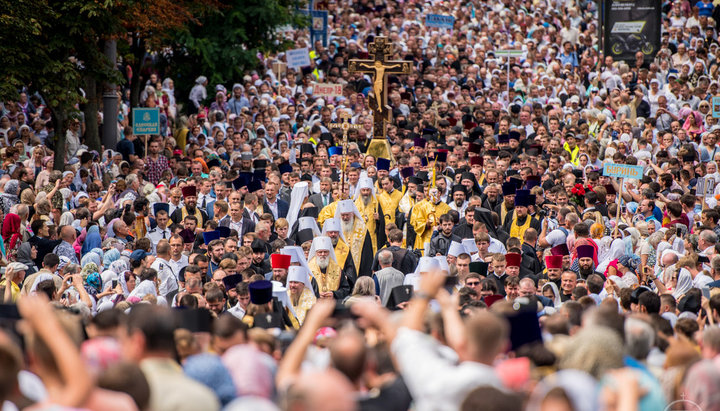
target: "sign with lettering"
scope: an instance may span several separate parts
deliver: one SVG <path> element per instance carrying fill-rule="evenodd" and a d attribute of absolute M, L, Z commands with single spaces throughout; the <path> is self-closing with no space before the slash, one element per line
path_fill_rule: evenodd
<path fill-rule="evenodd" d="M 713 97 L 712 100 L 712 117 L 716 118 L 720 118 L 720 97 Z"/>
<path fill-rule="evenodd" d="M 313 87 L 313 96 L 320 97 L 338 97 L 343 95 L 343 88 L 342 84 L 324 83 L 316 83 Z"/>
<path fill-rule="evenodd" d="M 428 14 L 425 19 L 425 27 L 433 27 L 449 29 L 453 29 L 454 25 L 455 18 L 453 16 L 434 14 Z"/>
<path fill-rule="evenodd" d="M 295 69 L 310 66 L 310 59 L 309 55 L 308 48 L 301 48 L 297 49 L 289 50 L 286 53 L 287 64 L 288 68 Z"/>
<path fill-rule="evenodd" d="M 715 187 L 715 182 L 714 178 L 710 177 L 698 177 L 696 182 L 695 189 L 695 195 L 698 197 L 712 197 L 714 193 Z"/>
<path fill-rule="evenodd" d="M 607 163 L 603 166 L 603 176 L 636 179 L 640 179 L 643 177 L 644 169 L 642 166 L 637 166 L 621 164 Z"/>
<path fill-rule="evenodd" d="M 133 108 L 133 134 L 138 135 L 155 135 L 160 134 L 160 115 L 159 108 Z"/>

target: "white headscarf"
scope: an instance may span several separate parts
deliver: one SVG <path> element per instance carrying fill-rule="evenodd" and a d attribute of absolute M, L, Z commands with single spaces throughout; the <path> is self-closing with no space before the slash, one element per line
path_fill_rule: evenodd
<path fill-rule="evenodd" d="M 604 273 L 611 262 L 617 259 L 626 254 L 624 239 L 618 238 L 612 241 L 606 260 L 605 258 L 598 266 L 597 271 L 601 273 Z"/>
<path fill-rule="evenodd" d="M 553 304 L 554 308 L 559 308 L 562 303 L 561 300 L 559 291 L 557 285 L 553 282 L 548 282 L 544 285 L 543 286 L 542 291 L 544 291 L 546 287 L 550 287 L 552 289 L 554 297 L 553 298 Z"/>
<path fill-rule="evenodd" d="M 308 182 L 304 181 L 300 181 L 295 184 L 292 190 L 290 203 L 287 215 L 287 220 L 291 229 L 297 219 L 302 206 L 306 197 L 308 197 L 309 190 L 308 186 Z"/>
<path fill-rule="evenodd" d="M 681 268 L 678 274 L 677 282 L 675 288 L 672 293 L 673 297 L 678 300 L 693 287 L 693 280 L 691 275 L 689 271 L 685 268 Z"/>
<path fill-rule="evenodd" d="M 154 282 L 149 280 L 144 280 L 140 282 L 130 294 L 129 297 L 137 297 L 141 299 L 146 295 L 150 294 L 157 297 L 157 291 Z"/>

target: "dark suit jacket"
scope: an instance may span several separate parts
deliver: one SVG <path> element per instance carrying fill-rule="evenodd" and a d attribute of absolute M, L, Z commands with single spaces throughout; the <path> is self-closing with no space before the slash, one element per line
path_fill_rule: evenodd
<path fill-rule="evenodd" d="M 537 284 L 537 275 L 543 272 L 543 266 L 537 256 L 535 248 L 526 243 L 522 243 L 522 257 L 520 271 L 520 277 L 533 277 Z"/>
<path fill-rule="evenodd" d="M 243 208 L 243 217 L 244 219 L 248 219 L 252 221 L 250 214 L 250 213 L 247 208 Z M 253 212 L 253 213 L 255 216 L 255 218 L 259 219 L 259 215 L 257 213 Z"/>
<path fill-rule="evenodd" d="M 241 232 L 238 234 L 241 239 L 243 235 L 249 232 L 253 232 L 255 229 L 255 224 L 250 218 L 243 215 Z M 218 226 L 226 227 L 230 227 L 231 217 L 227 214 L 224 218 L 219 221 Z"/>
<path fill-rule="evenodd" d="M 316 193 L 309 196 L 308 201 L 314 205 L 320 212 L 324 207 L 324 203 L 323 205 L 322 197 L 320 193 Z M 332 203 L 333 201 L 332 197 L 330 194 L 329 202 L 328 204 Z"/>
<path fill-rule="evenodd" d="M 278 213 L 277 218 L 287 218 L 287 216 L 289 209 L 289 203 L 286 202 L 281 199 L 277 198 L 277 205 Z M 267 202 L 268 201 L 265 201 L 263 207 L 263 211 L 271 213 L 270 208 L 270 207 Z"/>

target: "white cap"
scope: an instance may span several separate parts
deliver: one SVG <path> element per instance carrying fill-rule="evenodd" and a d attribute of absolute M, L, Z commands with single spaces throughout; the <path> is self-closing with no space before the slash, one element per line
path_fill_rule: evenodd
<path fill-rule="evenodd" d="M 13 262 L 9 264 L 8 264 L 7 268 L 13 270 L 14 272 L 25 271 L 29 269 L 29 267 L 22 263 L 18 262 Z"/>
<path fill-rule="evenodd" d="M 312 289 L 312 287 L 309 276 L 309 271 L 305 267 L 301 266 L 291 266 L 288 271 L 287 282 L 300 282 L 304 284 L 306 288 Z"/>
<path fill-rule="evenodd" d="M 448 251 L 447 255 L 456 257 L 460 255 L 460 254 L 467 253 L 466 249 L 465 248 L 461 243 L 453 241 L 450 245 Z"/>
<path fill-rule="evenodd" d="M 429 272 L 440 268 L 440 264 L 439 261 L 432 257 L 421 257 L 415 270 L 414 274 L 418 275 L 424 272 Z"/>
<path fill-rule="evenodd" d="M 317 250 L 330 250 L 330 256 L 333 261 L 337 261 L 335 254 L 334 249 L 331 238 L 326 236 L 318 236 L 313 239 L 310 251 L 308 257 L 308 261 L 312 260 L 315 257 Z"/>
<path fill-rule="evenodd" d="M 347 199 L 339 202 L 336 210 L 335 217 L 340 219 L 341 214 L 350 213 L 354 213 L 357 218 L 364 221 L 362 216 L 357 208 L 355 204 L 352 200 Z"/>
<path fill-rule="evenodd" d="M 433 258 L 438 262 L 440 270 L 444 271 L 448 273 L 449 273 L 449 266 L 447 260 L 445 256 L 437 256 Z"/>
<path fill-rule="evenodd" d="M 323 224 L 322 235 L 327 235 L 328 232 L 339 232 L 341 237 L 345 242 L 344 234 L 341 227 L 340 219 L 332 217 L 326 220 Z"/>

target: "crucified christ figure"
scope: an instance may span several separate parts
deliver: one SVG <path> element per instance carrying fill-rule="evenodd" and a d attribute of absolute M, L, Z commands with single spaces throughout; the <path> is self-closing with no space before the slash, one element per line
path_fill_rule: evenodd
<path fill-rule="evenodd" d="M 373 88 L 373 92 L 375 103 L 375 107 L 378 112 L 383 114 L 385 118 L 385 110 L 383 98 L 383 92 L 385 77 L 385 70 L 402 67 L 402 63 L 397 63 L 386 65 L 382 62 L 376 59 L 373 64 L 359 63 L 360 68 L 373 71 L 374 73 Z"/>

